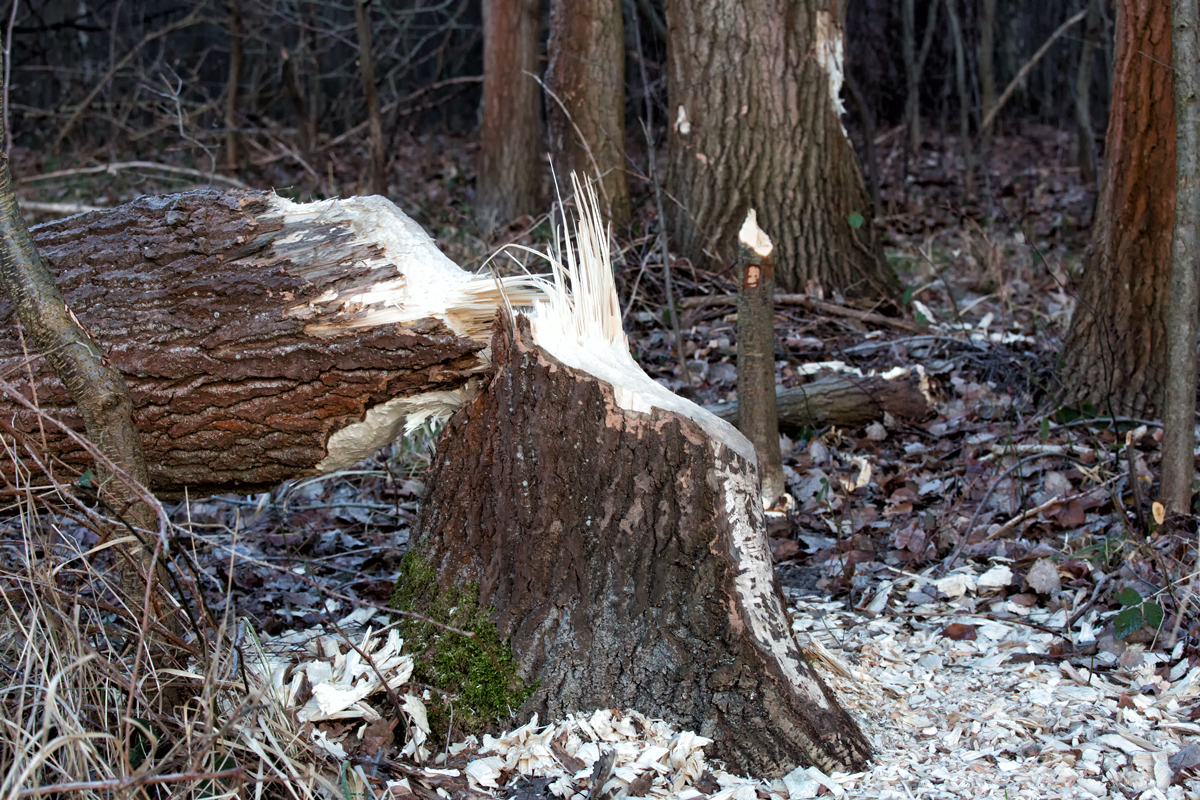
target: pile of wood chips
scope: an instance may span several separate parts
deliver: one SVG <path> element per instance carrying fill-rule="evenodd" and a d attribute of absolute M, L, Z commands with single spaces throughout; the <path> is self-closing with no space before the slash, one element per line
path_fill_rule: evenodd
<path fill-rule="evenodd" d="M 1199 725 L 1200 667 L 1191 667 L 1180 643 L 1170 655 L 1131 648 L 1121 659 L 1103 651 L 1088 659 L 1063 660 L 1048 654 L 1066 620 L 1065 612 L 995 600 L 992 613 L 973 613 L 977 605 L 987 605 L 987 580 L 967 566 L 940 580 L 904 573 L 876 588 L 875 614 L 821 598 L 791 596 L 794 629 L 825 677 L 871 739 L 876 757 L 867 773 L 825 775 L 815 768 L 799 769 L 778 780 L 732 775 L 702 754 L 708 740 L 632 711 L 600 710 L 541 725 L 536 717 L 511 732 L 439 746 L 429 739 L 418 690 L 404 685 L 412 666 L 394 635 L 368 637 L 358 648 L 377 651 L 394 674 L 368 669 L 354 649 L 341 656 L 326 638 L 273 660 L 275 683 L 308 721 L 307 735 L 331 761 L 359 750 L 365 725 L 352 724 L 359 711 L 363 724 L 393 716 L 387 696 L 351 686 L 365 680 L 404 698 L 409 743 L 395 759 L 376 759 L 377 770 L 354 769 L 361 780 L 393 796 L 422 798 L 551 797 L 573 800 L 643 797 L 667 800 L 790 800 L 826 796 L 895 800 L 951 798 L 1123 798 L 1133 800 L 1200 798 L 1200 782 L 1192 768 L 1200 763 Z M 1094 636 L 1111 613 L 1092 612 L 1075 623 L 1074 643 Z M 915 590 L 928 583 L 964 586 L 958 598 L 936 600 Z M 328 727 L 311 725 L 322 718 L 342 721 L 336 742 Z M 308 691 L 295 691 L 301 673 L 311 681 Z M 335 662 L 328 668 L 307 661 L 313 658 Z M 314 714 L 318 698 L 328 713 Z M 322 678 L 345 687 L 322 687 Z M 362 609 L 354 622 L 369 623 Z"/>

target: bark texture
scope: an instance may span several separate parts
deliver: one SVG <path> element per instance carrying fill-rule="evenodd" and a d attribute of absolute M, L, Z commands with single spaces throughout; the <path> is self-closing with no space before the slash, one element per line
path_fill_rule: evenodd
<path fill-rule="evenodd" d="M 741 280 L 738 298 L 737 342 L 738 429 L 754 444 L 763 500 L 767 507 L 772 506 L 785 489 L 776 401 L 775 351 L 777 339 L 774 328 L 774 263 L 772 245 L 765 233 L 758 228 L 753 209 L 740 230 L 738 246 Z"/>
<path fill-rule="evenodd" d="M 870 213 L 871 205 L 854 152 L 841 123 L 842 40 L 844 4 L 833 0 L 792 0 L 784 4 L 763 0 L 668 0 L 666 6 L 669 29 L 668 74 L 670 137 L 668 186 L 677 201 L 668 207 L 666 221 L 678 250 L 691 260 L 727 269 L 734 263 L 737 230 L 751 206 L 759 211 L 759 223 L 776 241 L 776 284 L 786 292 L 806 291 L 809 281 L 853 295 L 891 296 L 898 290 L 896 280 L 886 262 Z"/>
<path fill-rule="evenodd" d="M 482 228 L 489 230 L 536 210 L 539 184 L 539 153 L 541 134 L 538 85 L 534 76 L 538 75 L 538 0 L 484 0 L 484 73 L 479 165 L 476 193 L 476 217 Z"/>
<path fill-rule="evenodd" d="M 550 7 L 551 24 L 549 45 L 550 59 L 546 76 L 547 89 L 554 94 L 546 100 L 551 155 L 557 176 L 569 176 L 572 171 L 581 176 L 594 176 L 599 183 L 601 198 L 607 206 L 610 221 L 618 228 L 625 226 L 630 218 L 631 206 L 625 162 L 624 131 L 624 39 L 621 0 L 552 0 Z"/>
<path fill-rule="evenodd" d="M 366 325 L 378 314 L 393 312 L 385 299 L 373 300 L 364 293 L 384 285 L 401 292 L 406 277 L 401 257 L 435 250 L 425 234 L 398 242 L 395 225 L 418 227 L 378 197 L 297 206 L 263 192 L 203 192 L 144 198 L 115 210 L 83 214 L 33 229 L 33 239 L 70 309 L 127 383 L 153 489 L 165 493 L 257 490 L 312 470 L 330 455 L 330 437 L 361 422 L 368 411 L 392 399 L 458 387 L 485 365 L 486 325 L 479 339 L 452 331 L 442 319 L 420 318 L 401 324 Z M 79 412 L 66 389 L 42 361 L 33 362 L 37 403 L 81 430 Z M 25 358 L 9 303 L 0 303 L 0 363 L 8 374 L 23 375 Z M 72 466 L 85 467 L 91 460 L 63 435 L 46 426 L 46 448 Z M 0 414 L 28 433 L 40 430 L 36 417 L 0 397 Z"/>
<path fill-rule="evenodd" d="M 1167 360 L 1169 367 L 1165 391 L 1161 489 L 1159 498 L 1171 513 L 1190 514 L 1195 465 L 1194 449 L 1197 400 L 1197 333 L 1200 302 L 1200 162 L 1200 43 L 1198 36 L 1200 21 L 1195 1 L 1172 3 L 1173 55 L 1177 132 L 1176 212 L 1168 307 Z"/>
<path fill-rule="evenodd" d="M 1166 318 L 1175 210 L 1176 135 L 1172 71 L 1162 65 L 1172 63 L 1170 4 L 1118 0 L 1112 102 L 1106 139 L 1103 187 L 1093 234 L 1094 245 L 1084 264 L 1078 299 L 1064 347 L 1062 379 L 1068 399 L 1077 404 L 1091 403 L 1098 412 L 1135 416 L 1150 416 L 1162 408 L 1166 374 Z"/>
<path fill-rule="evenodd" d="M 933 411 L 915 380 L 887 380 L 877 376 L 862 378 L 834 375 L 821 378 L 801 386 L 776 389 L 776 405 L 780 428 L 789 431 L 807 428 L 819 428 L 835 425 L 841 427 L 857 427 L 881 420 L 888 414 L 902 422 L 916 423 L 929 419 Z M 727 421 L 738 419 L 739 403 L 733 402 L 705 406 L 706 410 Z"/>
<path fill-rule="evenodd" d="M 775 587 L 753 464 L 710 438 L 695 421 L 666 411 L 625 412 L 615 403 L 612 387 L 557 361 L 531 343 L 528 324 L 521 317 L 515 334 L 503 329 L 492 342 L 497 371 L 480 394 L 453 417 L 442 438 L 420 519 L 419 551 L 437 571 L 441 587 L 477 583 L 481 608 L 491 607 L 501 637 L 508 637 L 523 678 L 539 685 L 520 713 L 539 712 L 552 718 L 574 709 L 630 707 L 687 727 L 715 740 L 712 751 L 740 770 L 777 777 L 801 762 L 837 770 L 857 769 L 869 756 L 869 745 L 800 652 Z"/>

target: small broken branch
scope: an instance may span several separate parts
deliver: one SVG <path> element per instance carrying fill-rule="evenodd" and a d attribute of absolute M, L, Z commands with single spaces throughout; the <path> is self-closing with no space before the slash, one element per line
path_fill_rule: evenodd
<path fill-rule="evenodd" d="M 887 326 L 914 333 L 928 333 L 928 328 L 909 321 L 851 308 L 819 299 L 806 294 L 778 294 L 774 295 L 776 305 L 789 306 L 804 306 L 823 313 L 857 320 L 863 322 Z M 729 294 L 684 298 L 679 303 L 680 307 L 686 309 L 702 309 L 714 306 L 737 306 L 737 295 Z"/>

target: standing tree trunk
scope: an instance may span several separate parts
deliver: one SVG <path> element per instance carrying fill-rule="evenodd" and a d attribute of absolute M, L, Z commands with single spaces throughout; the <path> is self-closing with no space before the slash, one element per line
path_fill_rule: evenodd
<path fill-rule="evenodd" d="M 546 77 L 548 91 L 547 114 L 551 156 L 557 175 L 564 177 L 573 173 L 595 176 L 611 222 L 616 228 L 622 228 L 630 221 L 631 205 L 625 162 L 624 83 L 624 39 L 621 0 L 552 0 L 550 7 L 551 26 L 549 47 L 550 59 Z"/>
<path fill-rule="evenodd" d="M 373 56 L 370 13 L 364 0 L 354 0 L 358 37 L 360 70 L 362 74 L 364 95 L 367 109 L 370 135 L 371 173 L 370 182 L 374 194 L 386 197 L 388 193 L 388 176 L 381 117 L 376 93 Z"/>
<path fill-rule="evenodd" d="M 1103 189 L 1094 227 L 1094 246 L 1084 264 L 1077 304 L 1064 345 L 1062 374 L 1065 392 L 1071 401 L 1113 414 L 1144 416 L 1161 411 L 1166 381 L 1166 318 L 1175 210 L 1176 147 L 1174 93 L 1171 69 L 1172 53 L 1169 3 L 1118 0 L 1112 100 L 1106 141 Z"/>
<path fill-rule="evenodd" d="M 240 154 L 237 116 L 243 55 L 243 32 L 240 0 L 228 0 L 229 14 L 229 33 L 230 47 L 228 77 L 226 93 L 225 124 L 226 128 L 225 155 L 226 168 L 231 171 L 236 171 L 240 163 Z"/>
<path fill-rule="evenodd" d="M 1165 398 L 1160 500 L 1173 514 L 1188 514 L 1191 510 L 1192 485 L 1195 473 L 1196 378 L 1197 374 L 1198 278 L 1200 271 L 1200 81 L 1200 46 L 1196 0 L 1173 0 L 1172 5 L 1173 59 L 1177 131 L 1177 170 L 1174 242 L 1168 309 L 1167 359 L 1169 367 Z"/>
<path fill-rule="evenodd" d="M 934 0 L 929 4 L 924 34 L 919 52 L 916 47 L 915 0 L 902 0 L 902 49 L 905 68 L 906 87 L 905 120 L 908 130 L 908 138 L 909 146 L 915 155 L 919 152 L 921 146 L 920 121 L 920 82 L 925 60 L 932 45 L 938 8 L 939 0 Z"/>
<path fill-rule="evenodd" d="M 1095 56 L 1102 22 L 1101 17 L 1100 0 L 1088 0 L 1088 12 L 1083 42 L 1075 82 L 1075 110 L 1077 134 L 1077 159 L 1082 179 L 1088 186 L 1094 186 L 1098 176 L 1098 167 L 1095 146 L 1095 136 L 1091 118 L 1090 99 Z"/>
<path fill-rule="evenodd" d="M 484 74 L 479 164 L 476 194 L 476 221 L 487 232 L 518 217 L 535 211 L 538 202 L 540 129 L 538 86 L 536 81 L 538 52 L 538 0 L 484 0 Z"/>
<path fill-rule="evenodd" d="M 726 270 L 735 262 L 737 230 L 751 207 L 758 209 L 760 225 L 771 232 L 776 246 L 776 280 L 784 291 L 805 291 L 812 284 L 854 295 L 890 296 L 898 289 L 895 277 L 885 262 L 858 163 L 841 123 L 841 100 L 844 3 L 821 0 L 796 0 L 783 4 L 760 0 L 667 0 L 670 121 L 668 186 L 677 202 L 668 207 L 666 221 L 679 251 L 695 262 L 714 262 Z"/>
<path fill-rule="evenodd" d="M 964 173 L 964 202 L 970 202 L 974 196 L 974 163 L 970 134 L 970 99 L 967 78 L 964 37 L 961 21 L 958 14 L 957 5 L 958 0 L 947 0 L 946 4 L 949 27 L 953 43 L 955 59 L 955 76 L 958 93 L 960 125 L 960 148 L 962 153 Z"/>
<path fill-rule="evenodd" d="M 982 113 L 985 117 L 996 102 L 996 87 L 994 63 L 994 39 L 996 24 L 996 0 L 982 0 L 982 13 L 979 21 L 980 29 L 980 37 L 978 51 L 978 62 L 982 107 Z M 991 135 L 990 128 L 980 131 L 981 136 L 980 149 L 983 160 L 986 160 L 990 151 Z"/>

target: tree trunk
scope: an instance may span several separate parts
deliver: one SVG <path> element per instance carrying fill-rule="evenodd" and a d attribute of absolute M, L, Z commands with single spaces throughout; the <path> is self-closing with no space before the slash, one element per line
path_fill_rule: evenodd
<path fill-rule="evenodd" d="M 775 586 L 750 442 L 697 408 L 689 414 L 655 408 L 646 412 L 628 411 L 619 400 L 621 390 L 559 360 L 534 343 L 529 324 L 520 317 L 515 332 L 507 325 L 492 342 L 497 371 L 478 396 L 451 419 L 442 437 L 420 516 L 416 552 L 433 568 L 441 588 L 469 586 L 511 647 L 521 677 L 537 687 L 521 711 L 555 718 L 573 710 L 626 706 L 694 730 L 714 740 L 713 752 L 737 770 L 778 777 L 802 762 L 830 770 L 859 770 L 870 754 L 868 743 L 799 650 Z"/>
<path fill-rule="evenodd" d="M 535 77 L 538 73 L 538 0 L 484 0 L 484 74 L 479 164 L 476 194 L 476 220 L 487 232 L 518 217 L 535 211 L 538 203 L 540 130 L 538 86 Z"/>
<path fill-rule="evenodd" d="M 1075 109 L 1077 136 L 1077 159 L 1082 181 L 1089 186 L 1095 186 L 1098 175 L 1098 169 L 1095 145 L 1095 136 L 1091 118 L 1090 99 L 1096 48 L 1100 37 L 1101 19 L 1100 0 L 1088 0 L 1088 12 L 1083 42 L 1075 82 Z"/>
<path fill-rule="evenodd" d="M 1200 42 L 1197 37 L 1200 23 L 1195 0 L 1178 0 L 1172 3 L 1173 59 L 1177 130 L 1177 167 L 1175 223 L 1167 318 L 1167 360 L 1169 367 L 1165 395 L 1161 488 L 1159 498 L 1172 514 L 1189 514 L 1195 473 L 1195 447 L 1198 308 L 1200 304 L 1197 279 L 1200 272 L 1200 83 L 1197 76 L 1200 71 Z"/>
<path fill-rule="evenodd" d="M 668 0 L 670 121 L 668 186 L 677 202 L 668 207 L 666 221 L 679 251 L 696 263 L 712 263 L 727 271 L 735 261 L 737 230 L 750 207 L 758 209 L 760 225 L 771 232 L 776 245 L 776 280 L 784 291 L 804 291 L 811 282 L 852 295 L 892 296 L 897 290 L 896 278 L 885 262 L 857 161 L 840 119 L 844 4 L 811 0 L 781 4 L 760 0 Z"/>
<path fill-rule="evenodd" d="M 774 275 L 773 246 L 769 238 L 757 225 L 755 211 L 751 208 L 739 234 L 740 289 L 738 296 L 737 342 L 738 429 L 754 444 L 764 507 L 772 507 L 785 490 L 776 401 L 775 351 L 777 340 L 774 327 Z"/>
<path fill-rule="evenodd" d="M 949 26 L 954 48 L 955 64 L 955 76 L 958 93 L 960 126 L 960 147 L 963 159 L 964 171 L 963 201 L 968 204 L 974 197 L 974 162 L 972 151 L 970 132 L 970 100 L 967 81 L 964 36 L 957 8 L 958 0 L 947 0 L 946 5 Z"/>
<path fill-rule="evenodd" d="M 551 155 L 557 175 L 564 177 L 573 173 L 595 176 L 612 223 L 620 230 L 630 221 L 631 205 L 625 160 L 624 83 L 624 39 L 621 0 L 552 0 L 550 7 L 551 24 L 546 82 L 550 95 L 546 102 Z"/>
<path fill-rule="evenodd" d="M 982 115 L 986 116 L 994 105 L 996 100 L 996 85 L 994 63 L 994 40 L 996 25 L 996 10 L 997 0 L 982 0 L 982 12 L 979 19 L 980 35 L 978 51 L 978 62 L 982 108 Z M 991 128 L 980 130 L 981 144 L 980 148 L 982 159 L 986 162 L 991 150 Z"/>
<path fill-rule="evenodd" d="M 225 142 L 225 161 L 227 170 L 236 171 L 240 165 L 240 154 L 238 126 L 238 118 L 239 95 L 243 54 L 243 32 L 240 0 L 228 0 L 230 52 L 226 93 L 225 114 L 226 137 Z"/>
<path fill-rule="evenodd" d="M 381 117 L 378 103 L 375 83 L 370 12 L 364 0 L 354 0 L 358 39 L 359 55 L 359 63 L 363 81 L 363 89 L 369 124 L 371 164 L 370 171 L 370 184 L 372 193 L 386 197 L 388 193 L 388 176 Z"/>
<path fill-rule="evenodd" d="M 1169 4 L 1118 0 L 1112 100 L 1106 141 L 1103 191 L 1096 217 L 1093 247 L 1084 264 L 1077 304 L 1064 345 L 1062 378 L 1068 399 L 1079 405 L 1089 404 L 1100 412 L 1143 417 L 1161 411 L 1166 377 L 1166 317 L 1175 209 L 1176 138 L 1172 70 L 1163 66 L 1172 62 Z"/>
<path fill-rule="evenodd" d="M 295 476 L 351 465 L 393 439 L 406 413 L 420 413 L 456 402 L 468 379 L 488 366 L 483 354 L 499 295 L 491 276 L 473 279 L 444 258 L 421 229 L 384 199 L 364 198 L 299 205 L 267 193 L 205 191 L 165 197 L 146 197 L 118 209 L 79 215 L 33 229 L 34 240 L 72 311 L 127 382 L 153 489 L 164 494 L 260 491 Z M 38 403 L 79 430 L 79 414 L 69 394 L 51 371 L 41 366 L 34 379 Z M 0 304 L 0 364 L 8 374 L 23 375 L 25 358 L 8 303 Z M 47 450 L 81 471 L 91 459 L 56 429 L 46 426 Z M 0 397 L 0 416 L 39 436 L 36 416 Z M 520 287 L 508 288 L 514 303 L 520 302 Z"/>

